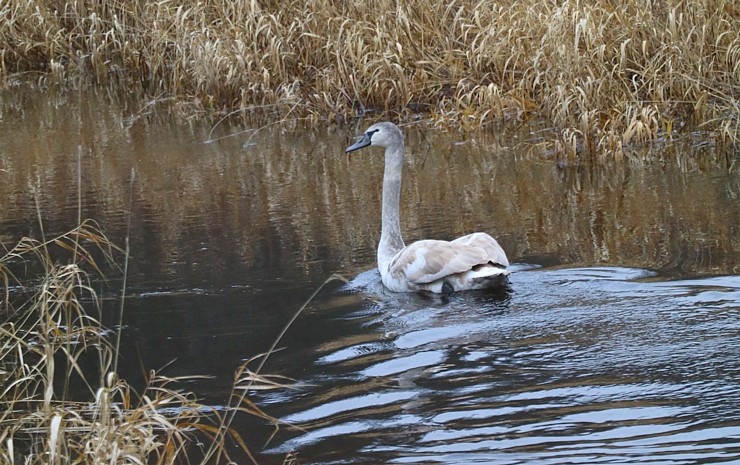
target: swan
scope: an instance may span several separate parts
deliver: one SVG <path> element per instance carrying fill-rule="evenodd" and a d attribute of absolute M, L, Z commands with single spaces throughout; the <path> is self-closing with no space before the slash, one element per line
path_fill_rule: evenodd
<path fill-rule="evenodd" d="M 405 246 L 401 233 L 399 209 L 404 151 L 404 135 L 394 123 L 382 122 L 370 126 L 358 141 L 345 149 L 345 154 L 369 146 L 385 147 L 385 164 L 382 195 L 382 219 L 381 236 L 377 251 L 377 262 L 383 285 L 392 292 L 428 291 L 440 294 L 449 294 L 456 291 L 479 289 L 508 284 L 509 263 L 504 251 L 495 239 L 486 233 L 478 232 L 463 236 L 452 241 L 436 240 L 421 240 Z"/>

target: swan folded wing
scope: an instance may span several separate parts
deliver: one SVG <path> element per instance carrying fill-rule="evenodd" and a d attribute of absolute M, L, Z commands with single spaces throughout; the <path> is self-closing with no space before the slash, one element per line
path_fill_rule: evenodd
<path fill-rule="evenodd" d="M 435 240 L 422 240 L 414 243 L 399 251 L 390 263 L 388 269 L 393 276 L 405 275 L 408 281 L 419 284 L 429 283 L 453 274 L 462 273 L 470 270 L 475 266 L 489 263 L 490 261 L 485 250 L 479 247 L 468 245 L 464 243 Z"/>
<path fill-rule="evenodd" d="M 452 241 L 455 244 L 461 244 L 472 247 L 477 247 L 483 249 L 487 256 L 487 261 L 499 265 L 506 267 L 509 265 L 508 259 L 503 249 L 494 238 L 487 234 L 480 232 L 476 232 L 459 238 Z"/>

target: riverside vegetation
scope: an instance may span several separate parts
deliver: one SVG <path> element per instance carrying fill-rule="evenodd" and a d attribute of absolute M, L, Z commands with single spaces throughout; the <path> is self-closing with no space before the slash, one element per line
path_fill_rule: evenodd
<path fill-rule="evenodd" d="M 179 463 L 234 463 L 226 445 L 236 444 L 256 463 L 240 435 L 230 427 L 236 413 L 243 412 L 276 422 L 247 399 L 248 390 L 278 387 L 274 378 L 260 376 L 243 365 L 237 369 L 228 408 L 218 410 L 198 402 L 196 395 L 178 387 L 183 378 L 171 378 L 152 371 L 144 388 L 138 391 L 117 374 L 120 333 L 104 328 L 102 300 L 95 288 L 104 287 L 100 259 L 112 267 L 114 255 L 127 254 L 110 243 L 93 222 L 86 221 L 69 232 L 44 241 L 26 238 L 0 256 L 2 323 L 0 330 L 0 378 L 3 384 L 0 399 L 0 462 L 7 464 L 58 464 Z M 25 270 L 23 275 L 13 273 L 19 268 Z"/>
<path fill-rule="evenodd" d="M 659 146 L 683 136 L 700 139 L 702 144 L 736 147 L 740 140 L 740 4 L 732 0 L 632 0 L 625 2 L 510 0 L 491 1 L 455 0 L 449 2 L 372 0 L 360 2 L 321 0 L 312 2 L 263 0 L 158 2 L 100 1 L 7 0 L 0 8 L 0 61 L 6 81 L 17 75 L 40 72 L 45 82 L 65 83 L 74 78 L 88 78 L 97 82 L 120 81 L 160 100 L 175 98 L 190 110 L 264 117 L 280 121 L 339 122 L 358 116 L 404 120 L 422 119 L 436 126 L 472 129 L 535 117 L 547 120 L 554 131 L 546 149 L 563 158 L 623 157 L 626 152 Z"/>

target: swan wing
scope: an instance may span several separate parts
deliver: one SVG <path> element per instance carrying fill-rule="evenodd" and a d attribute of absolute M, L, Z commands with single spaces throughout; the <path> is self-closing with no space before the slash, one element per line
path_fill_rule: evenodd
<path fill-rule="evenodd" d="M 509 267 L 509 261 L 503 249 L 495 239 L 486 233 L 477 232 L 458 238 L 451 242 L 454 244 L 462 244 L 471 247 L 477 247 L 483 249 L 486 254 L 488 262 L 506 267 Z"/>
<path fill-rule="evenodd" d="M 451 242 L 438 240 L 422 240 L 409 245 L 397 253 L 388 266 L 388 270 L 392 276 L 397 277 L 404 276 L 410 282 L 418 284 L 429 283 L 453 274 L 462 273 L 470 270 L 475 266 L 489 263 L 488 255 L 485 249 L 455 241 Z"/>

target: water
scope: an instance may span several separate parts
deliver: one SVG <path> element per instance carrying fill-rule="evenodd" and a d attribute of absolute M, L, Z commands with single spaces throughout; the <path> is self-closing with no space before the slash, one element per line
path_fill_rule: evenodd
<path fill-rule="evenodd" d="M 407 242 L 424 237 L 447 238 L 481 229 L 498 238 L 516 268 L 509 291 L 456 294 L 447 299 L 385 293 L 372 266 L 378 233 L 382 157 L 367 151 L 347 157 L 342 152 L 360 130 L 264 130 L 250 133 L 240 121 L 211 126 L 189 118 L 188 109 L 131 99 L 112 91 L 41 92 L 18 85 L 0 93 L 0 241 L 7 248 L 24 235 L 40 236 L 36 198 L 47 236 L 73 227 L 78 219 L 77 174 L 80 170 L 82 216 L 92 218 L 119 245 L 129 234 L 132 252 L 123 336 L 122 374 L 136 383 L 143 369 L 160 369 L 167 375 L 209 374 L 184 386 L 215 407 L 225 402 L 237 365 L 266 350 L 307 297 L 335 272 L 353 279 L 348 283 L 330 282 L 296 319 L 263 370 L 295 379 L 295 388 L 254 393 L 252 401 L 284 422 L 276 435 L 264 421 L 242 417 L 237 426 L 263 463 L 281 463 L 290 452 L 303 463 L 646 463 L 655 464 L 740 463 L 740 217 L 737 155 L 670 150 L 651 162 L 585 167 L 560 166 L 534 149 L 539 128 L 525 128 L 511 133 L 462 135 L 406 130 L 409 149 L 402 202 L 402 220 Z M 106 320 L 114 325 L 119 277 L 112 271 L 104 291 Z"/>
<path fill-rule="evenodd" d="M 719 463 L 740 457 L 740 347 L 739 321 L 740 285 L 736 276 L 693 280 L 656 281 L 654 273 L 632 268 L 596 267 L 558 270 L 528 269 L 513 274 L 512 291 L 505 295 L 458 294 L 448 302 L 429 301 L 416 297 L 385 297 L 354 312 L 340 306 L 327 316 L 312 314 L 306 320 L 322 320 L 326 326 L 310 347 L 312 365 L 300 379 L 307 385 L 296 392 L 280 392 L 266 398 L 286 421 L 307 428 L 269 451 L 278 454 L 294 449 L 323 463 L 342 463 L 350 450 L 353 463 L 481 463 L 510 464 L 533 463 Z"/>

